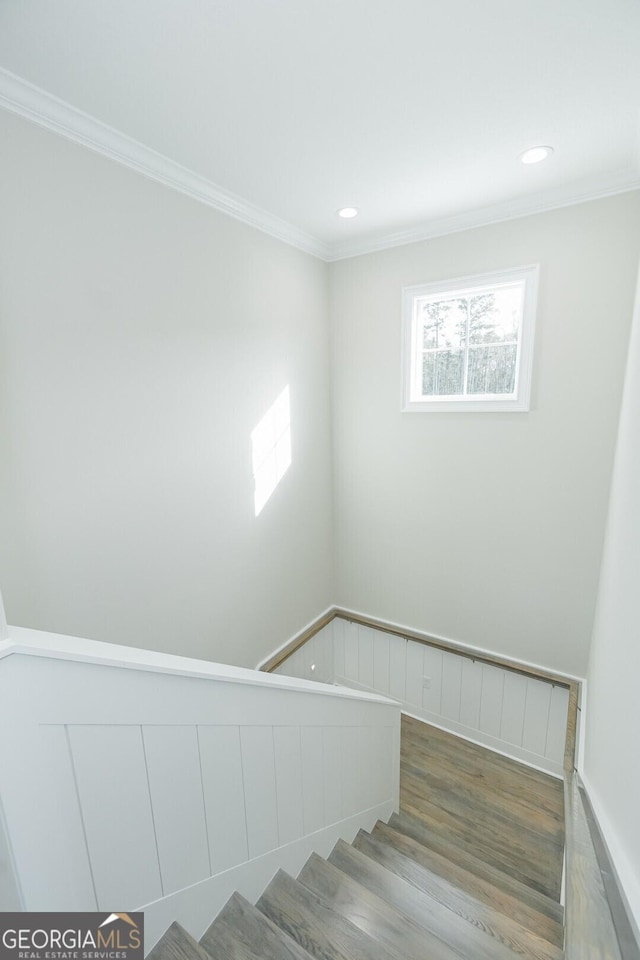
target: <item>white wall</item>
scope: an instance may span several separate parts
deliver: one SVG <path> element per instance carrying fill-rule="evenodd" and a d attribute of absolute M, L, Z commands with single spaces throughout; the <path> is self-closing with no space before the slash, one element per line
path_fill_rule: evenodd
<path fill-rule="evenodd" d="M 640 932 L 640 830 L 637 823 L 640 806 L 640 771 L 638 737 L 640 729 L 640 704 L 637 688 L 640 671 L 640 296 L 639 284 L 622 408 L 596 617 L 589 667 L 583 778 L 636 921 L 636 929 Z"/>
<path fill-rule="evenodd" d="M 318 615 L 333 601 L 327 306 L 327 268 L 323 263 L 112 162 L 8 114 L 0 113 L 3 170 L 0 182 L 0 577 L 9 623 L 251 665 Z M 291 394 L 293 465 L 258 518 L 254 516 L 250 432 L 287 383 Z"/>
<path fill-rule="evenodd" d="M 330 271 L 333 336 L 333 388 L 338 605 L 376 617 L 571 674 L 584 675 L 593 618 L 613 453 L 640 242 L 640 193 L 633 193 L 401 247 L 333 264 Z M 531 412 L 524 414 L 400 414 L 400 315 L 402 286 L 530 264 L 541 263 Z"/>

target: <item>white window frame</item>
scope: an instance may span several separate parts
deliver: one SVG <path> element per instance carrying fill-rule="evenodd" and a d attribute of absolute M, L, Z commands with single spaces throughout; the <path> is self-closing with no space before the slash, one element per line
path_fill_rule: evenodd
<path fill-rule="evenodd" d="M 527 412 L 530 408 L 531 379 L 532 375 L 539 266 L 535 264 L 517 268 L 406 287 L 402 292 L 402 412 Z M 515 282 L 524 282 L 523 312 L 516 359 L 516 369 L 514 393 L 507 395 L 418 396 L 422 375 L 422 348 L 418 341 L 419 329 L 416 304 L 420 297 L 439 295 L 443 298 L 471 296 L 488 288 Z"/>

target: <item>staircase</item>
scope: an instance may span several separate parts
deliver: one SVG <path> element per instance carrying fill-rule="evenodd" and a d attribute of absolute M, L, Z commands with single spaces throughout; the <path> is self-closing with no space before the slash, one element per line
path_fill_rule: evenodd
<path fill-rule="evenodd" d="M 563 957 L 563 910 L 559 903 L 564 837 L 562 782 L 405 716 L 402 729 L 401 794 L 400 811 L 386 823 L 378 822 L 370 833 L 361 829 L 351 845 L 339 840 L 327 860 L 313 853 L 296 879 L 279 870 L 254 907 L 236 892 L 197 943 L 178 923 L 174 923 L 152 951 L 151 960 L 429 960 L 514 960 L 515 956 L 540 960 L 556 960 Z"/>

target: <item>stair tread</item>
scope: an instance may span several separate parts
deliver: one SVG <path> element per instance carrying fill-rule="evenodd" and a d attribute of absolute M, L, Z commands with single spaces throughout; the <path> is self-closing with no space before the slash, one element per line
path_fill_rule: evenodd
<path fill-rule="evenodd" d="M 510 917 L 556 946 L 561 946 L 563 942 L 563 927 L 557 920 L 541 912 L 519 897 L 517 887 L 523 887 L 512 882 L 507 889 L 498 887 L 468 870 L 432 849 L 421 844 L 412 838 L 379 821 L 370 835 L 361 831 L 352 844 L 358 849 L 362 849 L 360 835 L 378 841 L 383 847 L 384 860 L 378 857 L 384 866 L 402 874 L 403 861 L 394 859 L 390 854 L 391 849 L 402 857 L 441 876 L 475 898 L 484 902 L 506 916 Z M 507 884 L 510 878 L 506 877 Z"/>
<path fill-rule="evenodd" d="M 430 889 L 418 888 L 415 884 L 396 875 L 344 841 L 338 841 L 329 858 L 331 863 L 386 900 L 398 910 L 433 932 L 463 955 L 478 960 L 513 960 L 514 953 L 536 960 L 561 960 L 562 952 L 556 947 L 517 924 L 501 916 L 495 911 L 432 874 Z"/>
<path fill-rule="evenodd" d="M 503 844 L 498 834 L 489 835 L 483 831 L 478 821 L 464 820 L 422 797 L 404 791 L 401 796 L 400 808 L 402 816 L 407 816 L 418 823 L 424 822 L 449 840 L 468 849 L 477 857 L 484 860 L 523 883 L 537 890 L 553 900 L 559 901 L 562 857 L 562 848 L 557 848 L 557 870 L 550 871 L 548 863 L 540 863 L 536 852 L 523 851 L 516 844 Z"/>
<path fill-rule="evenodd" d="M 532 937 L 537 951 L 542 949 L 538 940 L 555 948 L 561 948 L 563 943 L 563 932 L 561 927 L 553 921 L 538 915 L 539 926 L 524 925 L 516 916 L 517 904 L 512 898 L 513 912 L 502 910 L 469 892 L 461 885 L 444 877 L 439 873 L 396 850 L 390 845 L 375 839 L 364 831 L 360 831 L 353 845 L 356 849 L 460 915 L 478 923 L 487 930 L 491 930 L 496 938 L 525 950 L 532 945 Z"/>
<path fill-rule="evenodd" d="M 331 908 L 309 889 L 280 870 L 257 902 L 257 907 L 318 960 L 404 960 L 400 954 L 389 949 Z"/>
<path fill-rule="evenodd" d="M 228 960 L 311 960 L 310 955 L 294 940 L 290 937 L 259 910 L 235 892 L 201 939 L 201 944 L 210 960 L 221 958 Z"/>
<path fill-rule="evenodd" d="M 367 933 L 401 955 L 406 960 L 422 960 L 427 957 L 431 960 L 459 960 L 460 954 L 446 943 L 405 915 L 398 912 L 395 908 L 339 869 L 316 854 L 312 854 L 297 879 L 314 892 L 335 911 L 348 918 Z"/>
<path fill-rule="evenodd" d="M 148 955 L 147 960 L 213 960 L 206 951 L 178 922 L 174 921 Z"/>
<path fill-rule="evenodd" d="M 424 846 L 437 852 L 448 860 L 461 866 L 507 892 L 513 890 L 519 899 L 560 923 L 563 921 L 563 909 L 558 902 L 527 884 L 513 877 L 498 867 L 475 855 L 466 845 L 462 846 L 429 827 L 427 823 L 403 814 L 393 814 L 386 826 L 409 837 Z"/>

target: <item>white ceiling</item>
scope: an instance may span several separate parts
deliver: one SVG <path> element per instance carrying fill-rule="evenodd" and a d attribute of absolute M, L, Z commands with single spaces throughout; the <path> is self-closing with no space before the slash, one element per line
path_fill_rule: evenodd
<path fill-rule="evenodd" d="M 640 0 L 283 0 L 0 0 L 0 66 L 200 176 L 220 195 L 229 192 L 239 212 L 244 202 L 265 212 L 264 223 L 280 218 L 329 258 L 640 185 Z M 554 146 L 554 157 L 539 166 L 524 166 L 516 159 L 525 148 L 542 143 Z M 340 221 L 335 210 L 349 204 L 361 210 L 356 220 Z"/>

